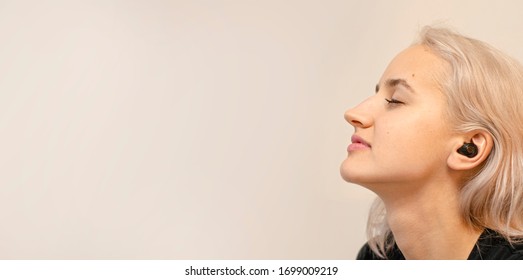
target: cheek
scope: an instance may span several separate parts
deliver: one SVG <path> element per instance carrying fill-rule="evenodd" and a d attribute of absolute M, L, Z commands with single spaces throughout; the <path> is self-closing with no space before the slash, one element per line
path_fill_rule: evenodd
<path fill-rule="evenodd" d="M 412 169 L 419 165 L 421 167 L 435 160 L 442 160 L 445 154 L 444 143 L 446 137 L 442 135 L 446 128 L 440 126 L 441 121 L 432 119 L 411 118 L 411 121 L 404 120 L 403 122 L 395 121 L 386 126 L 376 127 L 375 134 L 375 144 L 373 147 L 377 161 L 384 164 L 389 168 L 401 165 L 409 165 Z"/>

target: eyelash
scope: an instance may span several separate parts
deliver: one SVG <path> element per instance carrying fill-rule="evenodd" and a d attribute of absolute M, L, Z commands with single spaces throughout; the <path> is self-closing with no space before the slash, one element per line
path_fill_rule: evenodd
<path fill-rule="evenodd" d="M 384 98 L 386 99 L 384 100 L 386 100 L 388 104 L 393 105 L 400 104 L 404 104 L 404 102 L 398 100 L 393 98 L 389 99 Z"/>

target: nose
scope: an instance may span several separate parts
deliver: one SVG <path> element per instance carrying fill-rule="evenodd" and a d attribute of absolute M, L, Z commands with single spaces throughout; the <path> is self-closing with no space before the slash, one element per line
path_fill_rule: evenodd
<path fill-rule="evenodd" d="M 350 124 L 355 127 L 364 128 L 368 127 L 372 125 L 373 120 L 369 106 L 366 106 L 366 103 L 368 103 L 369 99 L 366 100 L 355 107 L 346 111 L 344 115 L 345 120 Z"/>

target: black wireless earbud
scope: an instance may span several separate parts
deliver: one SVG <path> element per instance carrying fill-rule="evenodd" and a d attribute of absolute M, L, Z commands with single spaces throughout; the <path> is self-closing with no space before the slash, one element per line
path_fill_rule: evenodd
<path fill-rule="evenodd" d="M 475 144 L 471 142 L 472 143 L 464 143 L 457 151 L 458 153 L 466 156 L 470 158 L 471 158 L 475 157 L 478 153 L 478 149 L 476 145 Z"/>

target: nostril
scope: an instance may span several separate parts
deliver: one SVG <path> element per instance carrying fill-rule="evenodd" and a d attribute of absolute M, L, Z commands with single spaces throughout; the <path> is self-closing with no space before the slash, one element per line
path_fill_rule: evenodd
<path fill-rule="evenodd" d="M 357 108 L 350 109 L 346 111 L 344 115 L 345 119 L 351 126 L 358 127 L 366 127 L 370 125 L 371 119 L 369 115 L 363 111 L 362 112 L 362 108 L 356 107 Z"/>
<path fill-rule="evenodd" d="M 356 120 L 351 120 L 349 121 L 352 125 L 357 126 L 363 126 L 363 125 L 360 121 Z"/>

